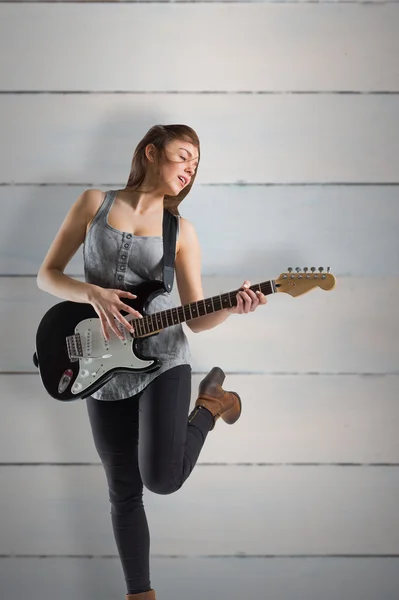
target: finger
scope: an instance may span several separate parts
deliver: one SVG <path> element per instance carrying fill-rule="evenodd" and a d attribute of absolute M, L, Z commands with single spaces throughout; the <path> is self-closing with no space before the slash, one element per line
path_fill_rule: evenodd
<path fill-rule="evenodd" d="M 255 293 L 258 295 L 260 302 L 260 303 L 265 304 L 267 303 L 267 299 L 265 295 L 262 292 L 258 291 Z"/>
<path fill-rule="evenodd" d="M 258 297 L 253 290 L 249 289 L 244 292 L 254 301 L 258 302 Z"/>
<path fill-rule="evenodd" d="M 120 313 L 115 315 L 117 319 L 130 333 L 134 333 L 134 328 L 131 322 L 127 321 Z"/>
<path fill-rule="evenodd" d="M 241 295 L 240 291 L 236 296 L 237 306 L 236 305 L 237 312 L 236 310 L 237 314 L 238 314 L 242 313 L 243 307 L 243 300 L 241 296 Z"/>
<path fill-rule="evenodd" d="M 134 299 L 137 298 L 137 295 L 135 295 L 130 292 L 122 290 L 114 290 L 118 293 L 119 297 L 126 297 Z"/>
<path fill-rule="evenodd" d="M 251 300 L 250 311 L 251 312 L 252 312 L 256 309 L 260 302 L 260 301 L 258 297 L 253 290 L 249 289 L 246 292 L 247 296 L 249 296 Z"/>
<path fill-rule="evenodd" d="M 109 335 L 107 323 L 107 319 L 106 319 L 105 315 L 101 314 L 99 315 L 101 326 L 101 330 L 102 328 L 103 335 L 106 340 L 109 340 Z"/>
<path fill-rule="evenodd" d="M 250 309 L 252 303 L 252 299 L 251 298 L 247 292 L 241 292 L 244 304 L 244 313 L 248 313 Z"/>
<path fill-rule="evenodd" d="M 111 329 L 119 339 L 123 340 L 123 335 L 116 325 L 116 321 L 114 317 L 115 316 L 111 314 L 110 317 L 108 314 L 107 317 L 108 324 Z"/>
<path fill-rule="evenodd" d="M 119 310 L 123 310 L 130 313 L 138 318 L 143 318 L 143 316 L 136 310 L 125 304 L 121 302 L 119 306 Z"/>

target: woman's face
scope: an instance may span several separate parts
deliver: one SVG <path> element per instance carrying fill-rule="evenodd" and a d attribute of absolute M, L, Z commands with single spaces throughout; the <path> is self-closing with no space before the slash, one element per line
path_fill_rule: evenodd
<path fill-rule="evenodd" d="M 189 142 L 178 140 L 174 140 L 165 146 L 165 153 L 167 160 L 162 158 L 159 166 L 161 177 L 160 185 L 165 189 L 165 194 L 175 196 L 179 194 L 181 190 L 189 184 L 196 171 L 198 164 L 198 148 Z"/>

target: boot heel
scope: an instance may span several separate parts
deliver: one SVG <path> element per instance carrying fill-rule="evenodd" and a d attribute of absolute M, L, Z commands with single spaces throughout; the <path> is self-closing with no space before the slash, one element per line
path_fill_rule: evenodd
<path fill-rule="evenodd" d="M 241 415 L 242 409 L 242 403 L 239 395 L 235 392 L 230 391 L 229 393 L 237 397 L 239 405 L 239 409 L 237 412 L 237 408 L 235 404 L 228 410 L 225 413 L 221 415 L 223 420 L 228 424 L 234 424 L 238 419 Z"/>

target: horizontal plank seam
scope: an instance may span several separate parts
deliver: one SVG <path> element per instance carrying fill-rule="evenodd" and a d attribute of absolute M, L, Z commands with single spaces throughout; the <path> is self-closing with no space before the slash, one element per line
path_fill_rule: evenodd
<path fill-rule="evenodd" d="M 27 90 L 0 90 L 0 95 L 399 95 L 399 90 L 50 90 Z"/>
<path fill-rule="evenodd" d="M 118 4 L 155 4 L 160 3 L 165 4 L 169 3 L 178 4 L 205 4 L 214 3 L 216 0 L 111 0 L 107 1 L 99 0 L 96 3 L 91 0 L 2 0 L 4 4 L 10 3 L 17 4 L 31 3 L 40 4 L 51 4 L 63 2 L 69 4 L 80 4 L 84 3 L 97 4 L 109 4 L 113 5 Z M 285 5 L 296 4 L 377 4 L 395 4 L 399 0 L 334 0 L 251 0 L 248 2 L 244 0 L 217 0 L 218 3 L 240 3 L 245 5 L 250 4 L 281 4 Z"/>
<path fill-rule="evenodd" d="M 210 463 L 208 462 L 197 462 L 195 466 L 216 467 L 296 467 L 380 467 L 399 468 L 399 463 L 375 462 L 370 462 L 366 463 L 360 462 L 239 462 L 235 463 L 217 462 Z M 45 466 L 58 467 L 101 467 L 103 463 L 97 462 L 0 462 L 0 468 L 5 467 L 41 467 Z"/>
<path fill-rule="evenodd" d="M 186 554 L 151 554 L 151 558 L 158 559 L 191 559 L 230 559 L 234 558 L 239 559 L 306 559 L 353 558 L 399 558 L 399 554 L 390 554 L 384 553 L 378 554 L 358 553 L 348 554 L 288 554 L 251 554 L 239 553 L 237 554 L 196 555 Z M 107 555 L 101 554 L 11 554 L 0 554 L 0 559 L 16 558 L 17 559 L 46 559 L 50 558 L 89 559 L 97 558 L 104 559 L 119 559 L 119 555 L 114 554 Z"/>
<path fill-rule="evenodd" d="M 342 376 L 365 377 L 376 377 L 397 376 L 399 375 L 399 371 L 373 372 L 331 372 L 327 371 L 323 372 L 302 372 L 280 371 L 273 372 L 271 371 L 245 371 L 241 370 L 229 371 L 224 369 L 225 375 L 236 375 L 257 376 L 261 375 L 268 376 L 333 376 L 341 377 Z M 38 370 L 26 371 L 0 371 L 0 376 L 4 375 L 8 376 L 35 375 L 39 375 Z M 207 370 L 200 371 L 198 370 L 193 370 L 191 375 L 203 375 L 207 373 Z"/>
<path fill-rule="evenodd" d="M 96 3 L 91 0 L 2 0 L 4 4 L 10 3 L 17 4 L 31 3 L 40 4 L 52 4 L 61 2 L 69 4 L 77 4 L 81 5 L 83 3 L 98 4 L 102 5 L 107 4 L 155 4 L 160 3 L 165 4 L 169 3 L 178 4 L 207 4 L 214 3 L 216 0 L 111 0 L 107 1 L 99 0 Z M 399 0 L 320 0 L 250 0 L 249 2 L 244 0 L 217 0 L 218 3 L 238 3 L 246 5 L 249 4 L 281 4 L 286 5 L 295 4 L 350 4 L 396 4 Z"/>
<path fill-rule="evenodd" d="M 399 181 L 368 182 L 366 181 L 336 182 L 330 181 L 320 182 L 248 182 L 241 180 L 234 182 L 224 182 L 196 183 L 196 187 L 340 187 L 344 186 L 348 187 L 352 187 L 356 186 L 361 187 L 376 187 L 399 186 Z M 4 181 L 0 183 L 0 187 L 90 187 L 94 188 L 101 187 L 117 187 L 121 185 L 121 182 L 96 182 L 98 183 L 89 182 L 22 182 Z"/>

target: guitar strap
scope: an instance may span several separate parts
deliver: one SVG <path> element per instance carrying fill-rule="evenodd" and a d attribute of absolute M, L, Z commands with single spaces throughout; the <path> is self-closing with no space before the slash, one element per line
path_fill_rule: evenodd
<path fill-rule="evenodd" d="M 166 292 L 170 293 L 172 291 L 174 280 L 174 269 L 176 245 L 177 229 L 177 217 L 172 214 L 169 210 L 164 209 L 163 222 L 163 284 Z"/>

